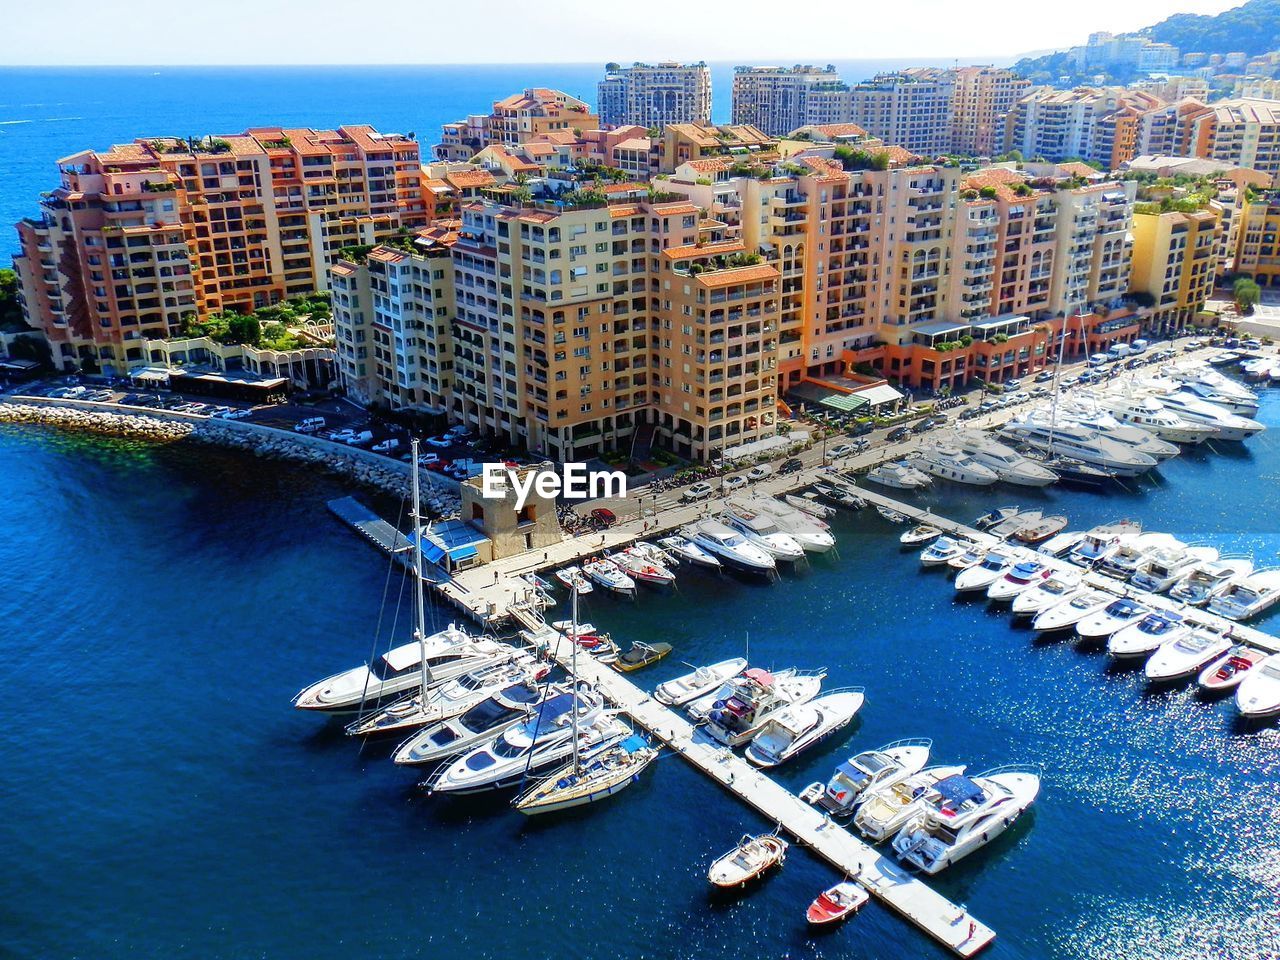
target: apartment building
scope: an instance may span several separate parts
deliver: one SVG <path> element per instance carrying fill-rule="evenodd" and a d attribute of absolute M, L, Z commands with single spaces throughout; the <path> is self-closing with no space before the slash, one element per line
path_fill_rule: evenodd
<path fill-rule="evenodd" d="M 1273 190 L 1248 194 L 1241 203 L 1238 216 L 1235 267 L 1237 274 L 1251 277 L 1262 287 L 1280 288 L 1280 193 Z"/>
<path fill-rule="evenodd" d="M 535 87 L 496 101 L 488 115 L 475 115 L 442 126 L 441 139 L 432 149 L 435 159 L 443 161 L 466 161 L 486 146 L 495 145 L 515 147 L 532 140 L 545 139 L 549 134 L 580 135 L 583 131 L 597 129 L 601 123 L 586 102 L 562 91 Z"/>
<path fill-rule="evenodd" d="M 1016 102 L 1030 86 L 1030 82 L 1006 69 L 983 66 L 972 66 L 951 71 L 953 82 L 953 98 L 951 106 L 951 151 L 970 156 L 992 156 L 1003 151 L 1005 120 Z"/>
<path fill-rule="evenodd" d="M 637 62 L 628 68 L 609 63 L 606 76 L 598 85 L 598 110 L 601 123 L 607 126 L 637 125 L 644 128 L 661 128 L 672 123 L 711 122 L 712 94 L 710 68 L 703 62 L 692 64 L 661 62 L 653 65 Z"/>
<path fill-rule="evenodd" d="M 777 159 L 778 141 L 752 124 L 717 125 L 698 123 L 668 125 L 663 131 L 660 148 L 659 171 L 669 173 L 688 161 L 712 158 L 725 158 L 746 163 L 770 163 Z"/>
<path fill-rule="evenodd" d="M 1280 174 L 1280 101 L 1237 99 L 1220 101 L 1211 105 L 1194 122 L 1201 128 L 1196 142 L 1202 152 L 1197 154 L 1263 172 L 1275 177 Z"/>
<path fill-rule="evenodd" d="M 263 128 L 240 134 L 189 141 L 170 138 L 141 140 L 102 151 L 87 150 L 59 160 L 60 185 L 41 200 L 41 216 L 18 224 L 21 252 L 15 259 L 28 323 L 44 332 L 60 367 L 88 366 L 119 373 L 146 359 L 145 340 L 178 336 L 186 319 L 224 310 L 249 311 L 289 296 L 327 289 L 328 266 L 342 246 L 377 241 L 403 228 L 424 225 L 430 218 L 416 142 L 360 125 L 327 131 Z"/>
<path fill-rule="evenodd" d="M 850 121 L 864 128 L 870 135 L 899 146 L 919 156 L 933 157 L 951 152 L 953 144 L 953 101 L 955 94 L 955 81 L 952 72 L 923 68 L 878 76 L 854 86 L 850 92 Z"/>
<path fill-rule="evenodd" d="M 850 90 L 831 64 L 823 68 L 809 65 L 798 65 L 788 68 L 772 66 L 740 66 L 735 68 L 732 99 L 732 123 L 754 126 L 768 135 L 778 137 L 805 125 L 850 122 Z"/>
<path fill-rule="evenodd" d="M 1213 291 L 1216 272 L 1221 225 L 1221 208 L 1212 203 L 1195 212 L 1161 211 L 1140 204 L 1134 212 L 1132 231 L 1133 239 L 1130 290 L 1149 294 L 1154 300 L 1148 322 L 1154 329 L 1164 332 L 1177 331 L 1191 325 Z"/>
<path fill-rule="evenodd" d="M 1026 157 L 1057 161 L 1075 158 L 1098 163 L 1108 170 L 1115 169 L 1140 153 L 1159 152 L 1141 148 L 1141 119 L 1147 112 L 1163 106 L 1157 97 L 1147 93 L 1119 88 L 1079 88 L 1068 92 L 1041 86 L 1030 91 L 1015 104 L 1006 122 L 1005 146 L 1007 150 L 1017 150 Z"/>

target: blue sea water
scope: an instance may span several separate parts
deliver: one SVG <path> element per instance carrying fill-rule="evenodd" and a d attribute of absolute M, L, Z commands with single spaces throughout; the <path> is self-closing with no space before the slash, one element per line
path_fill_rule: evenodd
<path fill-rule="evenodd" d="M 297 468 L 184 445 L 151 446 L 32 428 L 0 428 L 0 571 L 0 687 L 11 692 L 11 710 L 0 732 L 0 954 L 16 958 L 408 958 L 532 960 L 561 956 L 640 958 L 890 958 L 942 956 L 921 934 L 874 902 L 841 929 L 815 938 L 803 924 L 804 905 L 837 877 L 800 849 L 764 887 L 730 902 L 708 899 L 705 866 L 744 832 L 770 826 L 672 756 L 621 796 L 579 812 L 530 822 L 508 810 L 503 797 L 444 801 L 417 794 L 413 775 L 388 762 L 389 745 L 358 746 L 328 722 L 292 710 L 290 696 L 312 680 L 365 659 L 376 640 L 406 631 L 399 573 L 385 608 L 386 561 L 328 515 L 322 503 L 345 487 Z M 863 684 L 868 702 L 848 733 L 779 773 L 793 789 L 823 776 L 844 754 L 909 735 L 934 737 L 936 759 L 984 767 L 1034 761 L 1046 768 L 1041 800 L 1011 831 L 938 878 L 938 886 L 997 929 L 991 960 L 1274 958 L 1280 943 L 1280 821 L 1276 814 L 1279 735 L 1274 725 L 1242 726 L 1229 702 L 1201 700 L 1189 689 L 1150 691 L 1138 674 L 1064 641 L 1041 643 L 983 602 L 957 602 L 944 576 L 922 571 L 891 528 L 871 511 L 838 522 L 839 554 L 769 585 L 688 573 L 673 596 L 644 593 L 634 605 L 593 595 L 583 614 L 621 639 L 668 639 L 677 652 L 635 678 L 644 686 L 746 649 L 757 665 L 827 667 L 830 686 Z M 1275 563 L 1280 540 L 1274 496 L 1280 465 L 1280 393 L 1270 392 L 1260 415 L 1273 429 L 1245 445 L 1183 455 L 1131 493 L 930 491 L 921 501 L 965 520 L 1005 499 L 1068 513 L 1076 527 L 1127 514 L 1182 536 L 1255 551 L 1260 562 Z"/>

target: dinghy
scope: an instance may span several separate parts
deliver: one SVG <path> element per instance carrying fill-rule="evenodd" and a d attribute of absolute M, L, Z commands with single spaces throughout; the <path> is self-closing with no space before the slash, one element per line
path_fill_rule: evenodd
<path fill-rule="evenodd" d="M 755 837 L 745 834 L 736 847 L 714 861 L 708 872 L 708 879 L 716 888 L 727 889 L 744 886 L 774 867 L 784 863 L 788 846 L 787 842 L 772 833 Z"/>

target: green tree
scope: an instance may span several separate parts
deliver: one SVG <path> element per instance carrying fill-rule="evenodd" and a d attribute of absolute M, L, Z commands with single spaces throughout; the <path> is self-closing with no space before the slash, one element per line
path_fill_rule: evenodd
<path fill-rule="evenodd" d="M 258 344 L 261 339 L 261 323 L 255 315 L 236 315 L 229 318 L 227 325 L 227 342 L 254 345 Z"/>
<path fill-rule="evenodd" d="M 0 330 L 10 331 L 25 329 L 26 325 L 18 299 L 18 280 L 16 272 L 11 269 L 0 269 Z"/>
<path fill-rule="evenodd" d="M 1243 314 L 1250 314 L 1260 299 L 1261 293 L 1259 285 L 1251 278 L 1242 276 L 1236 279 L 1233 285 L 1233 296 L 1238 309 Z"/>

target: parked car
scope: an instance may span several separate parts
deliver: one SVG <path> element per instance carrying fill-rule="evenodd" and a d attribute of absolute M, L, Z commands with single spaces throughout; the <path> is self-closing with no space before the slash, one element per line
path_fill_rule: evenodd
<path fill-rule="evenodd" d="M 344 437 L 342 442 L 354 446 L 358 446 L 366 444 L 373 440 L 373 432 L 366 430 L 357 432 L 355 431 L 349 431 L 349 436 Z"/>
<path fill-rule="evenodd" d="M 897 442 L 902 440 L 909 436 L 910 432 L 909 428 L 905 426 L 899 426 L 890 431 L 886 437 L 887 442 Z"/>
<path fill-rule="evenodd" d="M 1260 340 L 1253 338 L 1241 340 L 1240 345 L 1243 348 L 1253 350 L 1261 349 L 1263 345 Z"/>
<path fill-rule="evenodd" d="M 424 467 L 439 463 L 440 459 L 440 455 L 434 452 L 428 452 L 419 455 L 419 464 Z"/>
<path fill-rule="evenodd" d="M 786 460 L 779 467 L 779 474 L 784 475 L 790 474 L 802 470 L 804 465 L 802 459 L 793 457 Z"/>
<path fill-rule="evenodd" d="M 694 501 L 703 499 L 709 496 L 713 491 L 713 486 L 709 483 L 704 481 L 700 481 L 693 484 L 684 490 L 682 494 L 682 499 L 688 501 Z"/>
<path fill-rule="evenodd" d="M 606 508 L 595 508 L 590 512 L 589 516 L 600 525 L 604 527 L 612 527 L 617 521 L 617 517 L 614 512 Z"/>
<path fill-rule="evenodd" d="M 1050 370 L 1043 370 L 1034 377 L 1034 382 L 1039 383 L 1045 383 L 1053 380 L 1054 376 L 1054 372 Z"/>
<path fill-rule="evenodd" d="M 848 431 L 848 435 L 852 437 L 861 437 L 874 431 L 874 424 L 868 420 L 863 422 L 854 424 Z"/>
<path fill-rule="evenodd" d="M 1003 385 L 1006 392 L 1016 391 L 1020 389 L 1022 385 L 1021 379 L 1011 378 L 1006 380 Z"/>
<path fill-rule="evenodd" d="M 373 445 L 372 451 L 379 453 L 390 453 L 395 450 L 400 446 L 400 441 L 395 438 L 389 438 Z"/>
<path fill-rule="evenodd" d="M 323 417 L 309 417 L 300 421 L 295 425 L 294 430 L 301 433 L 313 433 L 317 432 L 325 427 L 328 421 Z"/>
<path fill-rule="evenodd" d="M 746 486 L 747 482 L 746 478 L 741 475 L 734 475 L 723 478 L 722 483 L 723 488 L 728 491 L 734 491 Z"/>
<path fill-rule="evenodd" d="M 756 481 L 764 479 L 773 473 L 773 469 L 771 465 L 767 464 L 758 464 L 750 469 L 747 474 L 747 480 Z"/>
<path fill-rule="evenodd" d="M 1069 387 L 1079 383 L 1081 378 L 1073 375 L 1065 376 L 1060 382 L 1060 385 L 1064 387 Z"/>
<path fill-rule="evenodd" d="M 448 438 L 452 438 L 456 441 L 469 436 L 470 432 L 468 426 L 461 424 L 457 424 L 445 431 L 444 436 Z"/>
<path fill-rule="evenodd" d="M 441 448 L 447 448 L 453 445 L 454 441 L 451 437 L 445 436 L 434 436 L 426 438 L 425 442 L 431 446 Z"/>
<path fill-rule="evenodd" d="M 855 450 L 852 444 L 841 443 L 829 448 L 826 454 L 826 459 L 831 460 L 840 458 L 851 455 Z"/>
<path fill-rule="evenodd" d="M 1203 343 L 1199 340 L 1191 340 L 1186 343 L 1184 347 L 1184 352 L 1194 351 L 1203 347 Z"/>
<path fill-rule="evenodd" d="M 919 421 L 911 427 L 911 432 L 915 434 L 922 434 L 930 430 L 936 425 L 932 418 L 926 418 Z"/>

